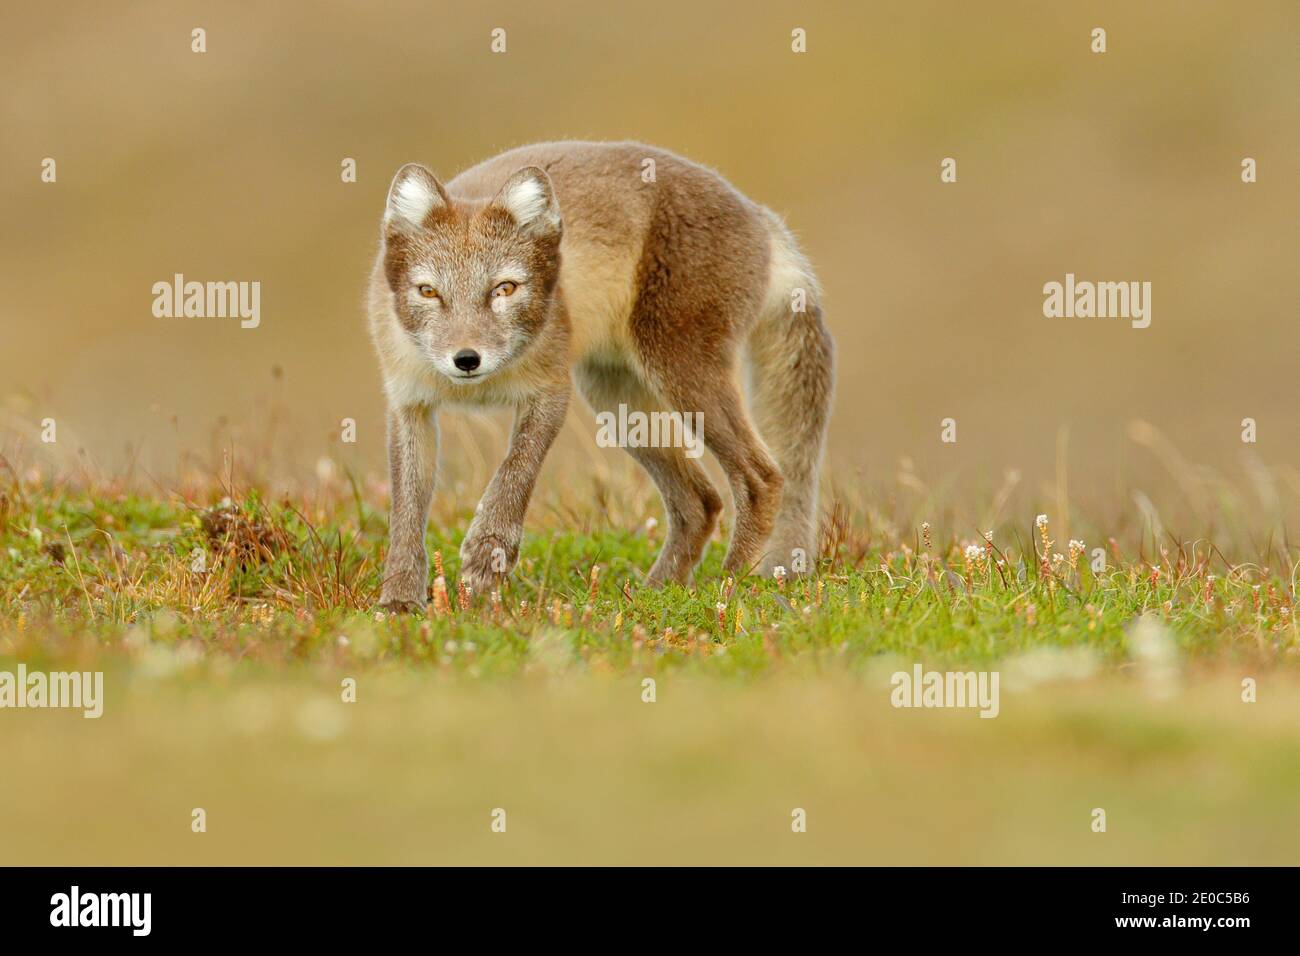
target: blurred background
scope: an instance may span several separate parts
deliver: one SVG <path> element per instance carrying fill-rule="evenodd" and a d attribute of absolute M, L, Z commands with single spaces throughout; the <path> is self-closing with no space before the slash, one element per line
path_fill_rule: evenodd
<path fill-rule="evenodd" d="M 728 3 L 225 3 L 71 3 L 10 9 L 0 47 L 0 204 L 0 396 L 5 404 L 5 444 L 39 455 L 38 422 L 56 418 L 60 447 L 101 472 L 136 467 L 164 480 L 181 466 L 180 452 L 256 447 L 288 470 L 309 473 L 324 455 L 367 474 L 384 474 L 383 403 L 361 303 L 386 187 L 399 164 L 420 160 L 444 177 L 512 145 L 555 138 L 640 139 L 717 168 L 744 192 L 787 217 L 818 269 L 839 351 L 839 387 L 829 457 L 840 485 L 922 481 L 974 496 L 1003 488 L 1010 468 L 1030 490 L 1070 484 L 1070 495 L 1130 502 L 1130 486 L 1177 492 L 1188 461 L 1255 480 L 1261 501 L 1292 498 L 1299 485 L 1295 271 L 1300 241 L 1300 4 L 1277 2 Z M 1045 319 L 1042 286 L 1070 272 L 1082 279 L 1152 282 L 1153 323 L 1142 331 L 1121 320 Z M 172 278 L 261 282 L 261 327 L 245 331 L 235 320 L 154 318 L 151 285 Z M 622 453 L 596 451 L 589 411 L 575 402 L 575 423 L 551 457 L 545 481 Z M 446 432 L 479 443 L 474 460 L 489 461 L 502 421 Z M 339 421 L 357 420 L 357 444 L 339 444 Z M 1258 445 L 1241 443 L 1242 418 L 1258 421 Z M 958 160 L 958 182 L 939 182 L 942 158 Z M 957 419 L 958 443 L 940 443 L 940 421 Z M 1258 183 L 1241 183 L 1242 158 L 1258 161 Z M 1108 52 L 1091 53 L 1091 29 L 1106 28 Z M 490 31 L 506 29 L 507 53 L 490 53 Z M 190 52 L 193 28 L 206 29 L 207 53 Z M 793 28 L 807 30 L 807 53 L 791 53 Z M 43 158 L 57 160 L 57 183 L 41 182 Z M 343 159 L 356 159 L 357 183 L 340 181 Z M 450 446 L 443 457 L 451 469 L 467 459 Z"/>

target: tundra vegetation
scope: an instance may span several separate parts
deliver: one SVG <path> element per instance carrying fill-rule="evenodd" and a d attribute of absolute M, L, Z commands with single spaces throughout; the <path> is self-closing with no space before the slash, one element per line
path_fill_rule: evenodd
<path fill-rule="evenodd" d="M 1300 841 L 1286 822 L 1300 775 L 1294 549 L 1282 532 L 1237 521 L 1251 501 L 1215 490 L 1214 526 L 1184 540 L 1139 517 L 1102 527 L 1068 504 L 995 491 L 970 523 L 944 493 L 826 488 L 820 561 L 768 579 L 722 572 L 726 520 L 711 541 L 694 588 L 642 586 L 664 528 L 654 487 L 631 472 L 547 484 L 534 500 L 519 566 L 499 594 L 470 595 L 458 587 L 456 558 L 473 503 L 451 492 L 437 495 L 426 543 L 434 558 L 425 613 L 388 615 L 376 611 L 386 535 L 386 489 L 331 466 L 300 487 L 214 468 L 220 479 L 192 475 L 170 490 L 136 478 L 61 477 L 13 455 L 0 463 L 0 669 L 105 671 L 104 717 L 92 722 L 33 711 L 0 713 L 11 772 L 33 783 L 0 796 L 15 859 L 37 862 L 967 862 L 1294 862 Z M 966 712 L 891 707 L 891 674 L 917 668 L 1001 674 L 996 720 Z M 36 837 L 53 815 L 75 822 L 56 852 Z M 197 806 L 228 835 L 206 842 L 188 826 Z M 513 842 L 488 827 L 494 809 L 505 809 Z M 94 813 L 73 800 L 89 786 L 98 794 Z M 806 833 L 791 833 L 793 809 L 806 810 Z M 1107 831 L 1094 830 L 1095 809 L 1106 810 Z"/>
<path fill-rule="evenodd" d="M 179 652 L 273 661 L 352 658 L 399 661 L 487 678 L 529 670 L 537 637 L 561 641 L 570 667 L 627 673 L 682 669 L 747 677 L 793 668 L 861 670 L 885 654 L 982 667 L 1035 651 L 1077 651 L 1101 669 L 1120 667 L 1132 656 L 1128 633 L 1143 614 L 1160 624 L 1183 659 L 1206 664 L 1245 660 L 1270 665 L 1295 658 L 1295 552 L 1279 534 L 1259 541 L 1225 532 L 1223 541 L 1138 534 L 1126 543 L 1099 530 L 1058 542 L 1051 516 L 1029 513 L 985 530 L 957 525 L 948 506 L 936 503 L 934 521 L 854 511 L 832 496 L 821 527 L 823 557 L 811 568 L 800 568 L 797 555 L 770 579 L 727 575 L 719 568 L 725 520 L 707 551 L 695 587 L 645 588 L 642 581 L 661 541 L 661 517 L 647 482 L 543 495 L 531 513 L 519 569 L 499 592 L 475 596 L 458 587 L 456 555 L 473 506 L 439 498 L 426 537 L 433 564 L 424 615 L 386 615 L 376 609 L 385 540 L 386 501 L 346 476 L 281 496 L 228 482 L 155 495 L 108 480 L 85 488 L 45 477 L 30 482 L 8 463 L 0 499 L 0 623 L 8 649 L 127 655 L 159 640 Z"/>

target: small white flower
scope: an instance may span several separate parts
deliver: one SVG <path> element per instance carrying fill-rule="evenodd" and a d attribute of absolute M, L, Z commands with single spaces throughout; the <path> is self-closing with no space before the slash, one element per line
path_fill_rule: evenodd
<path fill-rule="evenodd" d="M 965 552 L 965 556 L 968 561 L 974 562 L 982 560 L 986 550 L 981 546 L 972 544 L 966 547 Z"/>
<path fill-rule="evenodd" d="M 783 566 L 776 566 L 773 570 L 773 575 L 776 580 L 783 580 L 787 575 L 787 569 Z"/>
<path fill-rule="evenodd" d="M 1035 521 L 1036 527 L 1042 528 L 1046 526 L 1048 522 L 1048 518 L 1046 514 L 1039 514 Z"/>

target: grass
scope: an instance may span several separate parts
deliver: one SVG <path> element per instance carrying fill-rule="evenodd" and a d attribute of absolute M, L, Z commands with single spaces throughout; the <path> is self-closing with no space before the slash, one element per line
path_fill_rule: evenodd
<path fill-rule="evenodd" d="M 8 466 L 0 501 L 0 668 L 104 670 L 105 716 L 92 722 L 66 710 L 0 712 L 0 744 L 18 788 L 0 788 L 0 837 L 10 861 L 36 863 L 1295 863 L 1300 845 L 1290 821 L 1300 770 L 1295 570 L 1281 534 L 1235 562 L 1211 543 L 1076 531 L 1105 544 L 1106 570 L 1092 571 L 1092 548 L 1057 544 L 1054 518 L 1036 525 L 1034 509 L 963 538 L 943 507 L 935 523 L 873 514 L 832 497 L 823 531 L 824 559 L 809 572 L 771 581 L 722 575 L 723 534 L 711 543 L 694 589 L 641 587 L 663 535 L 652 493 L 642 485 L 544 492 L 532 511 L 519 566 L 498 598 L 456 591 L 457 550 L 471 511 L 451 496 L 440 497 L 427 535 L 447 592 L 421 616 L 376 613 L 386 529 L 382 488 L 340 479 L 273 495 L 265 484 L 211 484 L 169 493 L 111 481 L 55 481 Z M 891 673 L 920 662 L 932 667 L 997 669 L 1004 679 L 1000 716 L 889 707 Z M 793 807 L 807 810 L 809 830 L 796 838 L 789 826 Z M 508 838 L 489 829 L 494 808 L 509 811 Z M 209 815 L 206 834 L 190 830 L 194 807 Z M 1109 814 L 1106 834 L 1090 829 L 1096 807 Z M 1245 677 L 1257 682 L 1257 702 L 1242 701 Z M 356 703 L 343 703 L 340 686 L 356 681 Z"/>
<path fill-rule="evenodd" d="M 1143 614 L 1165 626 L 1182 651 L 1198 661 L 1277 662 L 1295 654 L 1295 566 L 1274 573 L 1254 562 L 1232 564 L 1210 544 L 1167 545 L 1156 555 L 1126 554 L 1112 537 L 1098 571 L 1090 549 L 1052 542 L 1051 524 L 1003 527 L 988 540 L 936 539 L 926 522 L 907 541 L 865 542 L 842 507 L 831 509 L 822 561 L 807 574 L 791 570 L 783 581 L 723 576 L 721 537 L 710 546 L 694 588 L 647 589 L 640 585 L 661 541 L 655 521 L 578 533 L 552 528 L 528 529 L 518 569 L 499 594 L 468 599 L 455 586 L 457 555 L 468 512 L 433 522 L 427 541 L 435 566 L 427 615 L 386 617 L 373 611 L 379 589 L 386 533 L 382 502 L 353 491 L 316 497 L 309 508 L 288 498 L 273 503 L 254 490 L 232 499 L 213 490 L 207 501 L 14 483 L 0 499 L 0 618 L 10 652 L 44 653 L 86 642 L 101 652 L 124 648 L 132 640 L 275 661 L 352 657 L 454 668 L 481 677 L 514 675 L 529 665 L 533 641 L 558 642 L 571 666 L 617 672 L 672 668 L 745 677 L 783 668 L 861 671 L 882 655 L 980 666 L 1040 650 L 1079 650 L 1112 667 L 1129 658 L 1126 633 Z"/>

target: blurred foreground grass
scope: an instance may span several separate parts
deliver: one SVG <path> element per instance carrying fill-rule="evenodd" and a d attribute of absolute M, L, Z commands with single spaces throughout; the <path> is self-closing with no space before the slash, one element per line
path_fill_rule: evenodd
<path fill-rule="evenodd" d="M 94 721 L 69 712 L 14 711 L 0 715 L 7 785 L 0 789 L 0 841 L 7 864 L 175 864 L 835 863 L 846 864 L 1295 864 L 1300 854 L 1294 807 L 1300 780 L 1300 687 L 1293 678 L 1261 678 L 1259 702 L 1243 704 L 1234 678 L 1199 680 L 1158 702 L 1124 677 L 1004 693 L 1000 717 L 985 721 L 970 711 L 894 710 L 886 680 L 772 679 L 743 687 L 681 678 L 660 679 L 655 703 L 642 703 L 639 679 L 554 674 L 487 686 L 395 666 L 360 675 L 356 703 L 340 703 L 337 671 L 302 669 L 271 675 L 243 666 L 170 677 L 110 671 L 105 716 Z M 207 812 L 207 832 L 190 832 L 193 808 Z M 807 833 L 790 831 L 795 807 L 807 813 Z M 1107 832 L 1092 832 L 1093 808 L 1106 810 Z M 492 812 L 505 809 L 506 833 L 491 832 Z"/>

